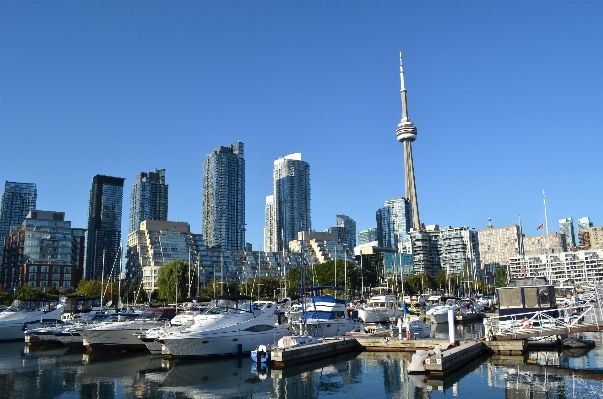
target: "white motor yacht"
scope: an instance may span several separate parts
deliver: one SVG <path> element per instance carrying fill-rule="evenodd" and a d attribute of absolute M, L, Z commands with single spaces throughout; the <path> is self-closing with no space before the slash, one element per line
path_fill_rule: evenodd
<path fill-rule="evenodd" d="M 60 320 L 64 309 L 64 304 L 54 300 L 30 299 L 19 299 L 13 301 L 10 307 L 0 313 L 0 341 L 24 340 L 24 331 L 28 325 L 33 325 L 34 323 L 49 322 Z"/>
<path fill-rule="evenodd" d="M 146 346 L 135 334 L 144 332 L 152 328 L 164 325 L 175 315 L 175 308 L 168 307 L 166 308 L 149 308 L 140 314 L 124 315 L 115 322 L 104 322 L 95 327 L 84 329 L 79 332 L 83 339 L 83 345 L 97 352 L 112 352 L 132 350 L 147 350 Z"/>
<path fill-rule="evenodd" d="M 168 334 L 157 338 L 163 345 L 163 353 L 178 357 L 209 357 L 232 356 L 248 353 L 257 348 L 258 345 L 276 341 L 289 333 L 288 329 L 275 326 L 274 314 L 277 307 L 275 302 L 266 302 L 258 309 L 254 310 L 250 301 L 251 297 L 239 296 L 222 297 L 222 301 L 195 318 L 194 324 L 182 331 Z"/>
<path fill-rule="evenodd" d="M 387 322 L 391 319 L 395 319 L 404 315 L 403 305 L 402 300 L 390 295 L 376 295 L 369 299 L 367 303 L 360 307 L 357 307 L 359 319 L 365 323 L 380 323 Z"/>
<path fill-rule="evenodd" d="M 313 296 L 307 299 L 303 308 L 289 312 L 290 327 L 293 333 L 297 333 L 300 335 L 308 335 L 316 337 L 328 337 L 343 336 L 348 333 L 361 326 L 356 309 L 348 311 L 345 300 L 336 298 L 330 295 L 326 294 L 325 295 Z M 342 289 L 338 287 L 323 286 L 312 288 L 313 292 L 325 289 Z"/>

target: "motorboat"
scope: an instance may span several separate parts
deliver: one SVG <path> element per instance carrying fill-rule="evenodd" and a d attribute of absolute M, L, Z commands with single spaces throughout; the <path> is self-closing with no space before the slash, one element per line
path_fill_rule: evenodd
<path fill-rule="evenodd" d="M 459 305 L 449 304 L 445 304 L 443 305 L 436 305 L 426 310 L 425 315 L 433 322 L 437 324 L 441 324 L 448 323 L 448 314 L 451 309 L 456 317 L 456 313 L 459 308 Z"/>
<path fill-rule="evenodd" d="M 13 301 L 10 307 L 0 313 L 0 341 L 24 340 L 24 331 L 29 324 L 33 328 L 33 324 L 46 323 L 52 323 L 53 321 L 60 320 L 64 309 L 64 304 L 56 300 L 34 299 L 19 299 Z"/>
<path fill-rule="evenodd" d="M 395 319 L 404 315 L 404 313 L 402 300 L 390 295 L 377 295 L 370 298 L 367 303 L 356 308 L 358 312 L 358 318 L 365 323 L 380 323 L 387 322 L 391 319 Z"/>
<path fill-rule="evenodd" d="M 169 320 L 175 316 L 175 308 L 169 307 L 165 308 L 149 308 L 140 314 L 122 315 L 122 318 L 114 322 L 106 322 L 94 327 L 81 330 L 80 334 L 83 338 L 83 345 L 97 352 L 111 352 L 131 350 L 146 350 L 146 346 L 135 334 L 169 323 Z"/>
<path fill-rule="evenodd" d="M 289 312 L 289 317 L 290 327 L 293 333 L 300 335 L 308 335 L 318 337 L 327 337 L 344 336 L 346 332 L 352 331 L 360 326 L 360 321 L 356 310 L 348 311 L 345 300 L 336 298 L 328 294 L 315 296 L 314 293 L 328 288 L 342 290 L 338 287 L 326 286 L 322 286 L 312 288 L 312 294 L 311 298 L 307 298 L 305 304 L 298 310 Z"/>
<path fill-rule="evenodd" d="M 112 322 L 119 321 L 120 315 L 118 314 L 94 313 L 86 313 L 65 324 L 62 329 L 53 333 L 54 337 L 64 345 L 70 348 L 81 348 L 83 345 L 83 339 L 79 332 L 82 330 L 88 328 L 92 328 L 105 321 Z"/>
<path fill-rule="evenodd" d="M 575 349 L 590 349 L 595 347 L 597 345 L 593 339 L 588 339 L 579 335 L 578 337 L 568 337 L 562 340 L 562 344 L 564 348 Z"/>
<path fill-rule="evenodd" d="M 277 342 L 280 338 L 289 334 L 288 328 L 275 326 L 274 320 L 277 307 L 275 302 L 265 302 L 258 311 L 254 312 L 251 301 L 244 302 L 247 306 L 242 306 L 241 302 L 248 297 L 242 296 L 229 296 L 221 303 L 209 308 L 202 314 L 195 318 L 195 323 L 184 330 L 159 337 L 158 341 L 162 343 L 162 353 L 177 357 L 220 357 L 235 356 L 250 352 L 262 344 Z"/>

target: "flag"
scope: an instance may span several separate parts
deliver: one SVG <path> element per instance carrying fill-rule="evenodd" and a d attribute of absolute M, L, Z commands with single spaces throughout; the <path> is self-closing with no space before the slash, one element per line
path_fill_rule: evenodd
<path fill-rule="evenodd" d="M 544 227 L 544 224 L 541 224 L 537 227 L 537 231 L 538 230 Z"/>

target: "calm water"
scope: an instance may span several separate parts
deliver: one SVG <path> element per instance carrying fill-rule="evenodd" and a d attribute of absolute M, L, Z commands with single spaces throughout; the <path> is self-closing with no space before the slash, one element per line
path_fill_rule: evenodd
<path fill-rule="evenodd" d="M 351 354 L 284 370 L 261 369 L 258 373 L 250 358 L 221 360 L 212 362 L 170 360 L 147 354 L 121 354 L 115 355 L 87 354 L 82 350 L 74 350 L 61 347 L 26 347 L 24 343 L 0 343 L 0 398 L 253 398 L 423 398 L 443 398 L 453 396 L 464 398 L 603 398 L 603 333 L 585 334 L 597 341 L 597 347 L 586 353 L 531 352 L 526 358 L 511 357 L 479 359 L 443 379 L 427 379 L 422 375 L 408 375 L 405 368 L 411 354 L 397 353 L 369 353 Z M 480 328 L 478 324 L 458 327 L 464 329 Z M 444 334 L 437 328 L 434 333 Z"/>

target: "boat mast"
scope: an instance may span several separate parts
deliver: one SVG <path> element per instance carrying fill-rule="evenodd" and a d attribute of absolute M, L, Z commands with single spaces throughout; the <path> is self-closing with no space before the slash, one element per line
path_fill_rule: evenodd
<path fill-rule="evenodd" d="M 105 261 L 105 251 L 103 248 L 103 256 L 101 280 L 101 290 L 100 294 L 101 296 L 100 301 L 100 305 L 101 313 L 103 310 L 103 300 L 104 294 L 103 289 L 104 285 L 104 281 Z"/>
<path fill-rule="evenodd" d="M 545 229 L 546 237 L 545 235 L 546 245 L 546 266 L 545 270 L 548 275 L 548 279 L 549 279 L 548 283 L 551 284 L 551 274 L 549 256 L 549 238 L 548 223 L 547 212 L 546 197 L 544 189 L 543 192 L 544 209 L 545 223 Z"/>

